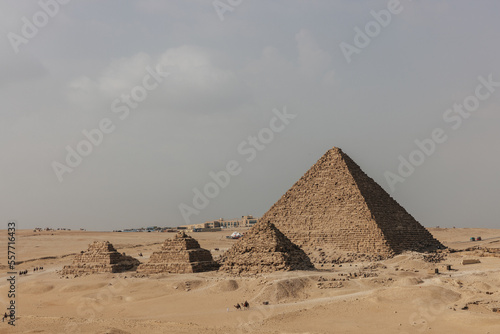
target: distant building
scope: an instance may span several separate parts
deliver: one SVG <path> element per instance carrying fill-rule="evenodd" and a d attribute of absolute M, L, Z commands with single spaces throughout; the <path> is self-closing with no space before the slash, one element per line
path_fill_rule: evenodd
<path fill-rule="evenodd" d="M 252 215 L 248 215 L 246 216 L 242 216 L 242 217 L 241 221 L 243 226 L 248 227 L 250 227 L 254 225 L 258 222 L 258 219 L 253 217 Z"/>
<path fill-rule="evenodd" d="M 258 222 L 258 219 L 253 217 L 251 214 L 246 216 L 242 216 L 241 219 L 234 219 L 226 220 L 221 218 L 217 219 L 219 220 L 207 221 L 201 224 L 188 225 L 184 225 L 178 228 L 183 228 L 190 229 L 199 231 L 199 230 L 227 228 L 250 227 L 254 225 Z"/>
<path fill-rule="evenodd" d="M 204 227 L 207 228 L 214 228 L 218 227 L 223 228 L 249 227 L 250 227 L 257 223 L 258 219 L 254 218 L 251 214 L 246 216 L 242 216 L 242 218 L 240 219 L 235 219 L 225 220 L 222 218 L 212 221 L 208 221 L 204 223 Z"/>

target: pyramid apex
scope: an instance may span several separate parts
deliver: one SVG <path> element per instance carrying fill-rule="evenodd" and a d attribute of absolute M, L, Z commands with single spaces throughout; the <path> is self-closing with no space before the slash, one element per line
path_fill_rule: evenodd
<path fill-rule="evenodd" d="M 183 231 L 179 231 L 175 236 L 176 240 L 178 238 L 188 238 L 189 236 Z"/>
<path fill-rule="evenodd" d="M 340 152 L 338 153 L 342 152 L 343 153 L 342 149 L 339 147 L 333 146 L 335 147 L 333 147 L 327 152 Z"/>

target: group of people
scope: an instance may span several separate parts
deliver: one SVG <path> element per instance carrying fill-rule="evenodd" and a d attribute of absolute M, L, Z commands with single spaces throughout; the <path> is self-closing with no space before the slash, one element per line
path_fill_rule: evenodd
<path fill-rule="evenodd" d="M 21 275 L 25 275 L 28 274 L 28 270 L 27 269 L 23 271 L 20 271 L 19 273 L 20 277 Z M 33 267 L 33 272 L 41 270 L 43 270 L 43 267 L 35 267 L 34 269 Z"/>
<path fill-rule="evenodd" d="M 243 304 L 242 302 L 241 305 L 239 303 L 233 306 L 238 310 L 245 309 L 249 308 L 249 304 L 246 300 Z"/>

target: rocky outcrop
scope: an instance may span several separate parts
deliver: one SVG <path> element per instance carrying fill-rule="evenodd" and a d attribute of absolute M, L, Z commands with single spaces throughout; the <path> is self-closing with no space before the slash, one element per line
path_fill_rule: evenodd
<path fill-rule="evenodd" d="M 218 269 L 218 264 L 213 259 L 209 250 L 200 248 L 198 241 L 182 232 L 180 232 L 172 239 L 167 239 L 162 245 L 161 250 L 153 253 L 149 259 L 148 263 L 142 264 L 137 268 L 137 272 L 141 274 L 172 273 L 189 273 L 209 271 Z"/>
<path fill-rule="evenodd" d="M 114 248 L 112 244 L 107 241 L 94 241 L 91 245 L 90 243 L 88 250 L 80 254 L 76 255 L 72 264 L 65 266 L 61 272 L 62 275 L 76 275 L 102 273 L 110 272 L 111 273 L 124 272 L 122 271 L 132 270 L 140 264 L 138 260 L 129 256 L 122 255 Z"/>
<path fill-rule="evenodd" d="M 279 271 L 302 270 L 312 269 L 313 266 L 306 254 L 296 245 L 291 242 L 286 236 L 277 229 L 275 225 L 267 221 L 259 220 L 259 222 L 255 225 L 235 244 L 222 256 L 220 270 L 231 274 L 240 275 L 249 275 Z"/>
<path fill-rule="evenodd" d="M 339 148 L 332 148 L 264 214 L 261 220 L 273 222 L 280 231 L 307 253 L 315 264 L 334 263 L 351 256 L 377 259 L 386 258 L 405 251 L 432 251 L 444 247 L 381 187 L 363 172 L 360 167 Z"/>

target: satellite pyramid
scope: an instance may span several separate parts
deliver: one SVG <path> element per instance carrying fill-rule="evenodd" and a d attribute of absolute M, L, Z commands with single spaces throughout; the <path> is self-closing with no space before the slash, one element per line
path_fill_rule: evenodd
<path fill-rule="evenodd" d="M 132 269 L 140 264 L 138 260 L 129 256 L 120 254 L 109 241 L 95 241 L 89 245 L 88 250 L 77 255 L 76 255 L 72 264 L 64 267 L 61 273 L 64 275 L 77 275 L 110 272 L 116 273 Z"/>
<path fill-rule="evenodd" d="M 379 185 L 362 171 L 354 161 L 339 148 L 332 148 L 297 182 L 264 214 L 261 220 L 272 221 L 281 232 L 303 249 L 315 264 L 340 261 L 336 254 L 365 255 L 372 258 L 386 258 L 405 251 L 432 251 L 444 247 Z"/>
<path fill-rule="evenodd" d="M 209 250 L 200 248 L 198 241 L 181 231 L 172 239 L 165 240 L 160 250 L 152 254 L 148 263 L 142 264 L 137 268 L 137 272 L 145 274 L 166 273 L 191 273 L 215 270 L 219 267 L 213 259 Z"/>
<path fill-rule="evenodd" d="M 222 264 L 220 270 L 233 274 L 249 274 L 268 273 L 276 271 L 305 270 L 314 268 L 306 254 L 298 246 L 294 244 L 270 222 L 261 220 L 257 224 L 252 227 L 245 235 L 224 254 L 221 260 Z"/>

